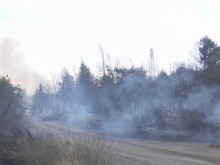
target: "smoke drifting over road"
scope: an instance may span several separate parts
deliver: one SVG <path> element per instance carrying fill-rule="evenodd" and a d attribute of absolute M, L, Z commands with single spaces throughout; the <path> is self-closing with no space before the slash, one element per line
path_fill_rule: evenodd
<path fill-rule="evenodd" d="M 153 78 L 146 75 L 146 71 L 142 68 L 116 68 L 111 70 L 100 78 L 96 78 L 90 72 L 86 65 L 82 64 L 77 77 L 75 79 L 66 69 L 62 73 L 61 78 L 55 93 L 48 93 L 41 85 L 34 97 L 32 111 L 33 115 L 45 114 L 49 115 L 42 120 L 64 120 L 68 126 L 78 129 L 89 129 L 96 132 L 103 133 L 107 135 L 127 136 L 162 137 L 176 139 L 180 138 L 190 140 L 210 141 L 219 142 L 218 137 L 220 136 L 218 123 L 220 122 L 219 109 L 220 87 L 215 85 L 208 86 L 198 82 L 198 78 L 192 69 L 183 67 L 178 68 L 173 74 L 169 75 L 162 71 L 158 76 Z"/>
<path fill-rule="evenodd" d="M 43 114 L 47 113 L 51 115 L 43 120 L 65 120 L 71 126 L 80 129 L 82 126 L 108 134 L 118 134 L 116 133 L 138 136 L 151 137 L 167 137 L 177 139 L 180 137 L 184 139 L 206 141 L 214 141 L 220 143 L 219 139 L 220 135 L 220 108 L 220 79 L 219 75 L 220 67 L 219 63 L 220 57 L 216 52 L 220 52 L 220 47 L 206 49 L 210 42 L 215 46 L 206 36 L 200 44 L 198 56 L 202 59 L 210 58 L 207 65 L 201 62 L 206 67 L 200 68 L 194 68 L 181 65 L 169 75 L 162 70 L 157 76 L 152 76 L 142 67 L 120 67 L 118 66 L 112 67 L 111 62 L 107 66 L 102 54 L 103 63 L 102 68 L 103 74 L 98 76 L 92 74 L 86 64 L 82 62 L 78 73 L 73 76 L 65 68 L 62 72 L 59 82 L 54 83 L 55 92 L 49 92 L 40 85 L 33 98 L 32 114 Z M 212 49 L 216 50 L 207 55 Z M 213 62 L 213 58 L 218 60 Z"/>
<path fill-rule="evenodd" d="M 26 88 L 28 92 L 33 92 L 34 88 L 41 82 L 44 82 L 45 79 L 43 75 L 40 74 L 36 71 L 29 65 L 27 63 L 21 51 L 19 51 L 19 44 L 15 41 L 11 39 L 7 38 L 6 38 L 1 41 L 0 42 L 0 74 L 3 75 L 9 75 L 13 83 L 22 85 L 22 88 Z"/>

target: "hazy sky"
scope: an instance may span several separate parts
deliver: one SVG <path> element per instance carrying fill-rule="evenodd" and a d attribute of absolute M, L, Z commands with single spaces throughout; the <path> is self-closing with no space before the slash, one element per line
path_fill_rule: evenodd
<path fill-rule="evenodd" d="M 0 63 L 4 63 L 6 67 L 0 71 L 4 74 L 8 72 L 12 78 L 16 76 L 22 78 L 22 74 L 25 69 L 30 71 L 24 74 L 27 78 L 37 74 L 37 78 L 51 75 L 51 73 L 60 73 L 61 69 L 65 66 L 71 71 L 74 66 L 78 67 L 82 58 L 93 70 L 96 66 L 101 64 L 100 53 L 97 44 L 101 43 L 106 53 L 110 55 L 113 62 L 116 61 L 116 56 L 125 66 L 129 58 L 136 64 L 140 64 L 147 65 L 147 60 L 151 46 L 154 50 L 155 59 L 160 69 L 168 68 L 169 62 L 179 61 L 188 61 L 189 53 L 200 38 L 206 35 L 218 43 L 220 43 L 220 12 L 219 8 L 220 4 L 219 0 L 120 0 L 0 0 Z M 35 78 L 32 78 L 32 86 L 29 82 L 29 89 L 36 84 Z M 6 46 L 7 49 L 11 48 L 14 51 L 4 51 Z M 27 81 L 25 81 L 23 86 L 27 86 Z M 17 60 L 17 53 L 21 61 Z M 22 66 L 19 68 L 20 62 Z"/>

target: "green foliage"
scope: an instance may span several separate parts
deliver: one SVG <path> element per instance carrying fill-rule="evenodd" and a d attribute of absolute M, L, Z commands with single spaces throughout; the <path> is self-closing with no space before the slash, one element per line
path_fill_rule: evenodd
<path fill-rule="evenodd" d="M 71 74 L 70 74 L 66 68 L 64 68 L 62 72 L 61 78 L 61 82 L 59 83 L 60 89 L 60 95 L 65 96 L 71 95 L 69 94 L 71 93 L 73 89 L 75 84 L 74 79 Z"/>
<path fill-rule="evenodd" d="M 216 45 L 218 44 L 216 43 L 209 38 L 210 37 L 205 36 L 200 40 L 200 44 L 199 51 L 200 52 L 199 57 L 199 62 L 202 64 L 203 68 L 202 77 L 207 84 L 220 84 L 220 73 L 219 75 L 220 69 L 220 46 Z"/>
<path fill-rule="evenodd" d="M 65 67 L 62 72 L 61 78 L 61 82 L 59 84 L 59 88 L 60 86 L 58 93 L 59 98 L 62 103 L 64 105 L 68 108 L 72 108 L 72 103 L 74 102 L 75 82 L 73 77 L 68 71 Z M 62 106 L 63 110 L 66 111 L 64 107 L 65 106 Z"/>
<path fill-rule="evenodd" d="M 39 84 L 39 88 L 37 89 L 36 90 L 33 96 L 32 101 L 33 102 L 32 105 L 32 113 L 41 113 L 47 111 L 47 108 L 49 104 L 49 100 L 48 95 L 44 90 L 42 84 Z"/>
<path fill-rule="evenodd" d="M 204 69 L 210 69 L 217 66 L 218 64 L 219 66 L 220 58 L 220 46 L 219 46 L 207 36 L 203 37 L 200 41 L 200 45 L 199 49 L 200 53 L 200 61 L 199 61 L 203 66 Z"/>
<path fill-rule="evenodd" d="M 23 100 L 24 94 L 22 89 L 17 85 L 16 86 L 12 85 L 9 78 L 4 76 L 0 78 L 0 123 L 0 133 L 3 132 L 9 131 L 15 128 L 19 127 L 23 127 L 24 121 L 25 109 L 25 105 Z"/>
<path fill-rule="evenodd" d="M 133 67 L 129 68 L 117 68 L 117 66 L 114 70 L 115 74 L 115 78 L 117 83 L 121 83 L 129 79 L 137 78 L 142 79 L 144 80 L 146 77 L 146 71 L 141 67 L 137 68 Z"/>
<path fill-rule="evenodd" d="M 83 88 L 87 88 L 88 89 L 94 87 L 95 83 L 94 82 L 94 78 L 91 72 L 90 73 L 90 69 L 82 62 L 80 68 L 79 75 L 78 73 L 77 85 L 79 85 L 83 87 Z"/>

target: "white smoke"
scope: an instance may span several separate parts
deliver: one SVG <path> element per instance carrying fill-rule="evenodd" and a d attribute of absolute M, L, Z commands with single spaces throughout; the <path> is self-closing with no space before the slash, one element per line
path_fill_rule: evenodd
<path fill-rule="evenodd" d="M 44 82 L 45 78 L 44 76 L 40 74 L 36 71 L 27 63 L 25 58 L 21 51 L 19 51 L 19 44 L 15 41 L 12 39 L 6 38 L 1 41 L 0 42 L 0 72 L 1 76 L 4 75 L 8 75 L 11 79 L 12 83 L 21 85 L 21 87 L 26 89 L 28 93 L 32 93 L 37 85 L 41 82 Z"/>

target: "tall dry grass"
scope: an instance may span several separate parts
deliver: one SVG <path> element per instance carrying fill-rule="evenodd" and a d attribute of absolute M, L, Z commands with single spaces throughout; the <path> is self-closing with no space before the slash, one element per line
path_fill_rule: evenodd
<path fill-rule="evenodd" d="M 85 136 L 71 137 L 56 137 L 52 134 L 48 133 L 44 134 L 42 133 L 39 135 L 34 137 L 27 131 L 26 135 L 18 131 L 15 135 L 15 137 L 5 138 L 7 137 L 0 137 L 0 164 L 7 165 L 114 165 L 115 156 L 113 148 L 104 137 L 95 137 Z"/>

